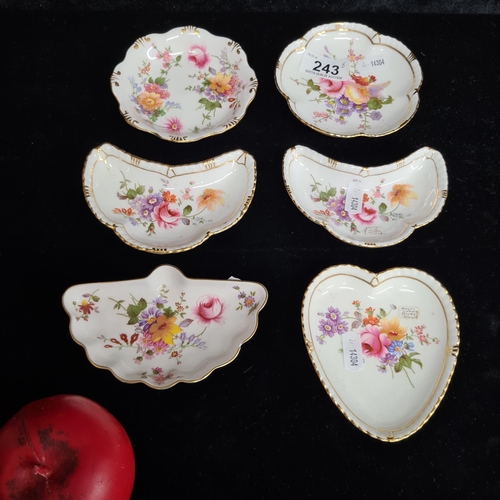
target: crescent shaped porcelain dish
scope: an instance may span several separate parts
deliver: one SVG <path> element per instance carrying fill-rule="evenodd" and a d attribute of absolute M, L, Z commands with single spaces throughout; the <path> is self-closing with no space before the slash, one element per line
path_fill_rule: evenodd
<path fill-rule="evenodd" d="M 416 229 L 434 220 L 441 211 L 448 195 L 448 183 L 446 166 L 442 155 L 437 151 L 427 147 L 422 148 L 402 160 L 379 167 L 364 167 L 338 162 L 303 146 L 296 146 L 286 151 L 283 161 L 283 176 L 286 188 L 293 202 L 306 217 L 323 227 L 340 240 L 353 245 L 369 247 L 383 247 L 397 244 L 406 238 Z"/>
<path fill-rule="evenodd" d="M 259 313 L 267 301 L 267 290 L 259 283 L 231 279 L 226 281 L 193 279 L 187 278 L 175 267 L 165 265 L 158 268 L 144 279 L 103 283 L 91 283 L 72 286 L 63 295 L 63 306 L 70 318 L 70 331 L 74 340 L 84 347 L 88 358 L 94 366 L 110 370 L 116 378 L 127 383 L 143 383 L 155 389 L 167 389 L 181 382 L 197 382 L 205 378 L 217 368 L 227 365 L 236 358 L 242 344 L 251 338 L 257 329 Z"/>
<path fill-rule="evenodd" d="M 196 164 L 174 166 L 165 165 L 137 158 L 109 144 L 104 144 L 91 151 L 87 158 L 83 173 L 84 192 L 91 210 L 101 222 L 111 228 L 127 244 L 141 250 L 153 253 L 171 253 L 185 251 L 201 244 L 213 234 L 226 230 L 240 220 L 252 201 L 256 183 L 256 169 L 254 157 L 239 149 Z"/>
<path fill-rule="evenodd" d="M 117 65 L 111 77 L 112 91 L 119 104 L 120 112 L 130 125 L 166 140 L 178 142 L 190 142 L 224 132 L 235 126 L 243 117 L 250 102 L 254 99 L 258 84 L 254 71 L 249 67 L 246 55 L 239 44 L 226 38 L 213 35 L 203 29 L 188 26 L 173 29 L 163 34 L 151 34 L 138 39 L 128 50 L 124 60 Z"/>
<path fill-rule="evenodd" d="M 302 306 L 302 325 L 306 347 L 317 374 L 329 396 L 348 420 L 362 431 L 374 438 L 388 442 L 397 442 L 417 432 L 431 417 L 444 397 L 454 371 L 459 351 L 459 330 L 458 319 L 451 297 L 443 286 L 430 275 L 413 268 L 395 268 L 376 274 L 354 266 L 340 265 L 327 268 L 312 280 L 305 293 Z"/>
<path fill-rule="evenodd" d="M 416 112 L 419 102 L 418 92 L 422 82 L 422 72 L 419 64 L 412 52 L 400 42 L 392 38 L 378 33 L 365 25 L 344 22 L 322 25 L 309 30 L 304 36 L 288 45 L 282 53 L 276 65 L 275 80 L 277 87 L 286 100 L 292 113 L 302 122 L 316 131 L 335 137 L 353 137 L 358 136 L 377 137 L 393 133 L 406 125 Z"/>

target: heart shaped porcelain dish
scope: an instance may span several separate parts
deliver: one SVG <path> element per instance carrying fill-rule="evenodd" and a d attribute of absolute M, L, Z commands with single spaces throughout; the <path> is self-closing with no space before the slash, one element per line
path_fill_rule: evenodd
<path fill-rule="evenodd" d="M 332 234 L 341 240 L 354 245 L 370 247 L 382 247 L 396 244 L 408 237 L 413 231 L 435 219 L 442 209 L 448 194 L 446 165 L 442 156 L 438 151 L 425 147 L 418 150 L 406 158 L 387 165 L 369 168 L 338 162 L 302 146 L 296 146 L 286 151 L 283 161 L 283 177 L 288 192 L 292 200 L 302 213 L 314 222 L 324 227 Z"/>
<path fill-rule="evenodd" d="M 113 229 L 124 242 L 138 249 L 154 253 L 170 253 L 188 250 L 203 243 L 211 235 L 226 230 L 241 219 L 252 200 L 256 182 L 255 158 L 241 150 L 236 150 L 196 164 L 171 166 L 140 159 L 109 144 L 104 144 L 91 151 L 87 158 L 83 174 L 84 190 L 88 204 L 95 215 L 102 223 Z"/>
<path fill-rule="evenodd" d="M 440 283 L 424 272 L 409 268 L 396 268 L 377 274 L 353 266 L 341 265 L 325 269 L 311 282 L 304 295 L 302 311 L 303 331 L 307 349 L 316 371 L 326 391 L 340 410 L 356 427 L 373 437 L 383 441 L 394 442 L 408 437 L 422 427 L 434 413 L 445 394 L 455 368 L 459 349 L 459 334 L 458 319 L 450 296 Z"/>
<path fill-rule="evenodd" d="M 222 133 L 236 125 L 243 117 L 256 92 L 258 84 L 254 71 L 249 67 L 246 55 L 239 44 L 226 38 L 215 36 L 202 29 L 190 26 L 171 30 L 163 34 L 151 34 L 138 39 L 128 50 L 124 60 L 117 65 L 111 77 L 112 90 L 119 104 L 120 112 L 130 125 L 169 141 L 189 142 Z"/>
<path fill-rule="evenodd" d="M 91 363 L 97 367 L 109 369 L 119 380 L 129 383 L 141 382 L 153 388 L 162 389 L 170 388 L 180 382 L 197 382 L 207 377 L 212 371 L 229 363 L 236 358 L 242 344 L 251 338 L 257 329 L 259 313 L 267 301 L 267 291 L 260 283 L 241 281 L 233 279 L 225 281 L 187 279 L 177 268 L 170 266 L 161 266 L 144 279 L 117 282 L 80 284 L 69 288 L 63 295 L 63 305 L 70 318 L 70 329 L 73 339 L 84 348 Z"/>
<path fill-rule="evenodd" d="M 362 136 L 375 137 L 390 134 L 402 128 L 415 114 L 419 101 L 418 91 L 422 82 L 422 74 L 420 66 L 414 55 L 401 42 L 378 33 L 366 26 L 354 23 L 335 23 L 322 25 L 310 30 L 301 38 L 288 45 L 279 58 L 275 72 L 275 81 L 279 90 L 287 100 L 290 110 L 301 121 L 316 131 L 335 137 L 349 137 Z"/>

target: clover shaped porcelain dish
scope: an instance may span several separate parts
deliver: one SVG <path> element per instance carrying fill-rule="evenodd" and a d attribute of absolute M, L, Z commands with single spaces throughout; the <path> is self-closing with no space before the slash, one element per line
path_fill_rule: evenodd
<path fill-rule="evenodd" d="M 437 151 L 427 147 L 421 148 L 406 158 L 387 165 L 369 168 L 338 162 L 303 146 L 296 146 L 286 151 L 283 161 L 283 177 L 289 196 L 302 213 L 312 221 L 322 226 L 339 239 L 353 245 L 369 247 L 382 247 L 396 244 L 408 237 L 414 230 L 434 220 L 442 210 L 448 194 L 448 183 L 446 166 L 442 155 Z"/>
<path fill-rule="evenodd" d="M 349 137 L 362 136 L 375 137 L 390 134 L 405 126 L 417 111 L 419 100 L 418 91 L 422 82 L 422 71 L 413 53 L 400 42 L 390 37 L 381 35 L 365 25 L 344 22 L 322 25 L 309 30 L 304 36 L 288 45 L 279 58 L 275 71 L 275 81 L 278 89 L 287 100 L 290 110 L 302 122 L 316 131 L 335 137 Z"/>
<path fill-rule="evenodd" d="M 153 253 L 172 253 L 188 250 L 201 244 L 213 234 L 226 230 L 242 218 L 253 198 L 256 182 L 255 160 L 251 155 L 241 150 L 232 151 L 196 164 L 169 166 L 137 158 L 109 144 L 104 144 L 91 151 L 86 160 L 83 175 L 84 190 L 88 204 L 96 217 L 104 224 L 111 228 L 127 244 L 141 250 Z"/>
<path fill-rule="evenodd" d="M 393 442 L 406 438 L 421 428 L 434 413 L 445 394 L 454 371 L 459 350 L 459 328 L 457 315 L 451 297 L 441 284 L 428 274 L 413 268 L 395 268 L 376 274 L 354 266 L 340 265 L 327 268 L 312 280 L 305 293 L 302 308 L 302 326 L 307 350 L 316 371 L 326 391 L 343 414 L 358 428 L 369 435 L 382 441 Z"/>
<path fill-rule="evenodd" d="M 190 142 L 221 133 L 235 126 L 243 117 L 256 92 L 258 84 L 254 71 L 249 67 L 246 55 L 239 44 L 226 38 L 215 36 L 202 29 L 189 26 L 170 30 L 163 34 L 151 34 L 138 39 L 128 50 L 124 60 L 117 65 L 111 77 L 111 86 L 123 116 L 130 125 L 169 141 Z"/>
<path fill-rule="evenodd" d="M 143 383 L 153 388 L 162 389 L 170 388 L 180 382 L 197 382 L 207 377 L 212 371 L 229 363 L 236 358 L 242 344 L 251 338 L 257 329 L 259 313 L 267 301 L 267 290 L 259 283 L 235 280 L 206 280 L 186 278 L 177 268 L 165 265 L 158 268 L 145 279 L 103 283 L 93 283 L 77 285 L 70 288 L 63 295 L 63 305 L 70 318 L 70 331 L 74 340 L 84 347 L 88 358 L 94 366 L 110 370 L 117 379 L 129 383 Z"/>

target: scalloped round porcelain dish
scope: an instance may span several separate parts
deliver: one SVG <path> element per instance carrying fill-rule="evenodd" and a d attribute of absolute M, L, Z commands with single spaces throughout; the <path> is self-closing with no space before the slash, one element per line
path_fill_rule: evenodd
<path fill-rule="evenodd" d="M 130 125 L 166 140 L 178 142 L 190 142 L 224 132 L 235 126 L 243 117 L 250 102 L 254 99 L 258 84 L 254 71 L 249 67 L 246 55 L 239 44 L 227 38 L 216 36 L 203 29 L 188 26 L 173 29 L 163 34 L 151 34 L 140 38 L 129 48 L 123 61 L 117 65 L 111 77 L 111 86 L 123 116 Z"/>
<path fill-rule="evenodd" d="M 91 151 L 86 160 L 83 175 L 84 190 L 88 204 L 96 217 L 115 232 L 125 243 L 140 250 L 160 254 L 174 253 L 188 250 L 201 244 L 214 234 L 224 231 L 238 222 L 247 210 L 253 198 L 256 182 L 256 168 L 254 158 L 245 151 L 237 150 L 194 164 L 171 166 L 152 162 L 135 157 L 109 144 L 104 144 Z"/>
<path fill-rule="evenodd" d="M 70 331 L 74 340 L 84 347 L 89 361 L 96 367 L 110 370 L 116 378 L 127 383 L 143 383 L 155 389 L 167 389 L 181 382 L 193 383 L 204 379 L 217 368 L 227 365 L 236 358 L 242 344 L 251 338 L 257 329 L 259 313 L 267 301 L 267 290 L 259 283 L 236 280 L 207 280 L 186 278 L 176 267 L 163 265 L 143 279 L 103 283 L 91 283 L 72 286 L 63 295 L 63 306 L 70 318 Z"/>
<path fill-rule="evenodd" d="M 459 349 L 459 328 L 458 319 L 451 297 L 444 287 L 430 275 L 413 268 L 395 268 L 376 274 L 354 266 L 340 265 L 327 268 L 315 277 L 306 290 L 302 306 L 302 325 L 306 347 L 317 374 L 329 396 L 348 420 L 366 434 L 383 441 L 394 442 L 407 438 L 421 428 L 435 412 L 446 392 L 456 365 Z"/>
<path fill-rule="evenodd" d="M 376 32 L 370 28 L 361 24 L 342 22 L 322 25 L 309 30 L 304 36 L 288 45 L 279 58 L 275 71 L 275 81 L 278 89 L 286 99 L 292 113 L 302 122 L 316 131 L 335 137 L 350 137 L 363 136 L 372 137 L 383 136 L 394 132 L 406 125 L 416 112 L 419 102 L 418 91 L 422 83 L 422 71 L 413 53 L 399 41 Z"/>
<path fill-rule="evenodd" d="M 296 146 L 286 151 L 283 161 L 283 177 L 289 196 L 302 213 L 312 221 L 322 226 L 340 240 L 353 245 L 369 247 L 383 247 L 396 244 L 407 238 L 416 229 L 434 220 L 442 210 L 448 194 L 448 183 L 446 166 L 442 155 L 437 151 L 427 147 L 422 148 L 402 160 L 379 167 L 364 167 L 338 162 L 303 146 Z"/>

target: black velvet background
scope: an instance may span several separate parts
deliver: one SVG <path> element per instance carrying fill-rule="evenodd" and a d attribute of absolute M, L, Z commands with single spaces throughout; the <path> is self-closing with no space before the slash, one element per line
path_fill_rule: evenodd
<path fill-rule="evenodd" d="M 291 8 L 289 12 L 266 12 L 210 11 L 145 3 L 141 10 L 129 9 L 124 1 L 119 9 L 89 10 L 68 1 L 64 10 L 35 9 L 36 5 L 24 2 L 0 11 L 2 86 L 2 207 L 2 323 L 0 376 L 4 396 L 0 411 L 0 426 L 29 401 L 56 394 L 71 393 L 89 397 L 107 408 L 123 424 L 133 444 L 137 463 L 133 499 L 180 498 L 316 498 L 338 496 L 342 498 L 434 498 L 447 494 L 460 498 L 498 498 L 500 492 L 499 369 L 498 218 L 499 153 L 498 112 L 499 65 L 499 15 L 395 13 L 388 8 L 337 12 L 332 8 Z M 343 417 L 323 389 L 308 358 L 301 331 L 300 312 L 303 291 L 318 272 L 334 264 L 354 264 L 375 272 L 396 266 L 416 267 L 436 277 L 453 296 L 461 326 L 461 344 L 457 367 L 446 396 L 430 421 L 416 435 L 396 444 L 381 443 L 360 432 Z M 96 369 L 88 362 L 84 350 L 71 339 L 61 297 L 66 288 L 79 283 L 142 278 L 164 263 L 176 266 L 191 278 L 225 279 L 231 275 L 265 284 L 270 294 L 256 333 L 233 362 L 197 384 L 180 384 L 164 392 L 119 382 L 109 371 Z M 195 162 L 241 147 L 256 157 L 258 176 L 255 198 L 240 223 L 189 251 L 164 257 L 131 249 L 92 215 L 83 196 L 81 174 L 87 153 L 105 141 L 142 158 L 172 164 Z M 414 52 L 424 71 L 420 107 L 412 121 L 400 131 L 382 138 L 333 139 L 315 132 L 295 119 L 274 84 L 274 65 L 285 46 L 316 25 L 336 21 L 356 21 L 401 41 Z M 229 132 L 189 144 L 173 144 L 130 127 L 121 116 L 109 85 L 111 72 L 137 37 L 186 25 L 198 26 L 240 42 L 259 80 L 257 95 L 243 120 Z M 406 156 L 425 145 L 441 151 L 448 166 L 449 196 L 440 217 L 397 245 L 383 249 L 358 248 L 341 242 L 305 218 L 291 202 L 282 184 L 281 161 L 286 149 L 299 143 L 340 161 L 367 166 L 386 164 Z"/>

